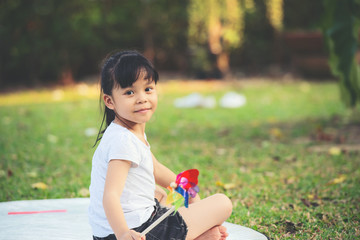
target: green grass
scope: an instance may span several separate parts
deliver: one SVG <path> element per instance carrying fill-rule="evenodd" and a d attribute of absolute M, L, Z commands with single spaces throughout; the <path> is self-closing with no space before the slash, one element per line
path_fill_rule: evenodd
<path fill-rule="evenodd" d="M 360 152 L 359 109 L 352 111 L 345 108 L 339 99 L 336 83 L 278 82 L 248 80 L 236 82 L 199 82 L 171 81 L 159 84 L 159 104 L 157 112 L 147 126 L 147 133 L 153 152 L 159 160 L 176 172 L 191 168 L 198 168 L 200 172 L 199 184 L 202 198 L 220 191 L 227 194 L 233 202 L 234 209 L 229 221 L 250 227 L 266 234 L 273 239 L 354 239 L 360 237 L 359 223 L 360 219 Z M 101 117 L 99 112 L 98 91 L 96 85 L 82 85 L 73 88 L 45 89 L 4 94 L 0 98 L 0 201 L 27 199 L 86 197 L 90 179 L 91 161 L 95 136 L 85 136 L 85 129 L 99 127 Z M 206 95 L 214 95 L 218 101 L 229 90 L 240 92 L 246 96 L 248 102 L 243 108 L 227 109 L 217 107 L 213 109 L 178 109 L 172 106 L 175 99 L 196 91 Z M 48 186 L 44 189 L 32 188 L 33 183 L 43 182 Z M 344 151 L 331 153 L 335 148 Z"/>

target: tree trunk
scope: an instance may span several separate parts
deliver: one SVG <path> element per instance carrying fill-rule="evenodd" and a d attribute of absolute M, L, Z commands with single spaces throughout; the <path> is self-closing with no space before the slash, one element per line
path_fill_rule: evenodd
<path fill-rule="evenodd" d="M 226 76 L 229 72 L 230 67 L 229 64 L 229 55 L 228 53 L 224 51 L 217 55 L 217 66 L 218 68 L 221 72 L 223 76 Z"/>

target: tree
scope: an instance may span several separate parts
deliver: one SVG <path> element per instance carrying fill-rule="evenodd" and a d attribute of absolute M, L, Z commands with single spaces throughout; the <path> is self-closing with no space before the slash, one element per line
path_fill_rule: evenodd
<path fill-rule="evenodd" d="M 244 14 L 243 9 L 237 0 L 193 0 L 189 2 L 188 12 L 189 18 L 188 43 L 193 53 L 194 63 L 194 67 L 202 70 L 203 71 L 211 71 L 213 68 L 212 64 L 208 57 L 208 50 L 216 59 L 216 67 L 224 76 L 229 72 L 229 55 L 232 50 L 241 46 L 243 39 L 243 31 L 244 25 L 243 16 Z"/>
<path fill-rule="evenodd" d="M 360 24 L 360 0 L 324 0 L 325 11 L 323 31 L 325 40 L 329 51 L 329 64 L 333 75 L 339 78 L 339 85 L 342 98 L 345 104 L 350 107 L 355 107 L 360 101 L 360 67 L 357 62 L 355 56 L 358 44 Z"/>
<path fill-rule="evenodd" d="M 241 48 L 245 38 L 244 34 L 246 14 L 252 14 L 256 12 L 256 5 L 254 0 L 191 0 L 188 7 L 189 22 L 188 35 L 188 42 L 192 55 L 193 62 L 192 65 L 195 70 L 202 73 L 210 72 L 210 75 L 215 76 L 220 75 L 220 77 L 228 74 L 230 67 L 230 54 L 236 50 Z M 275 38 L 274 40 L 275 44 L 278 42 L 280 34 L 283 28 L 283 0 L 266 0 L 267 17 L 273 29 Z M 216 74 L 217 70 L 220 74 Z"/>

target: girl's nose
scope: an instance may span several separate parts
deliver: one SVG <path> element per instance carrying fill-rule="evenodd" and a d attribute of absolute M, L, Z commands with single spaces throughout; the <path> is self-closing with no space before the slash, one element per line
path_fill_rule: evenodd
<path fill-rule="evenodd" d="M 139 93 L 137 97 L 137 103 L 143 103 L 147 102 L 146 94 L 144 93 Z"/>

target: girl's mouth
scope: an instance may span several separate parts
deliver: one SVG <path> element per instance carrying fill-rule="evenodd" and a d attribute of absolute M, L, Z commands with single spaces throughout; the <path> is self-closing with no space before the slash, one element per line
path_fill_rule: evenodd
<path fill-rule="evenodd" d="M 135 113 L 145 113 L 151 110 L 151 108 L 145 108 L 137 110 L 136 109 Z"/>

